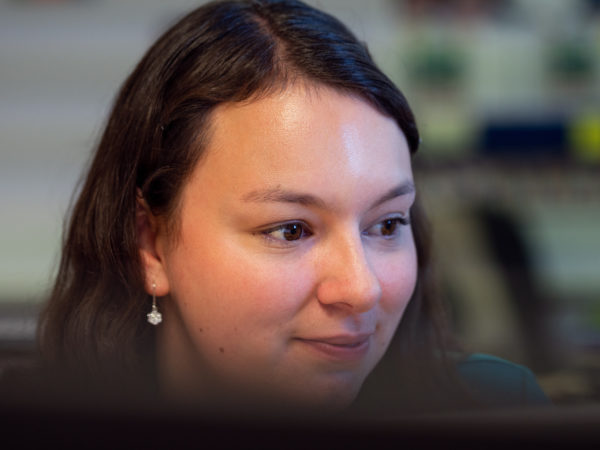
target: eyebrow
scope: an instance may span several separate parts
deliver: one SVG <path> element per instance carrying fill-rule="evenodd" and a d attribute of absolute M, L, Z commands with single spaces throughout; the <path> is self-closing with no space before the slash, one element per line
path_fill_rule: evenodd
<path fill-rule="evenodd" d="M 314 206 L 323 209 L 327 209 L 327 204 L 321 199 L 311 194 L 286 190 L 278 187 L 252 191 L 242 197 L 242 201 L 247 202 L 266 203 L 275 202 L 300 204 L 304 206 Z M 391 189 L 372 204 L 370 209 L 378 206 L 394 198 L 414 193 L 416 188 L 412 182 L 405 182 Z"/>

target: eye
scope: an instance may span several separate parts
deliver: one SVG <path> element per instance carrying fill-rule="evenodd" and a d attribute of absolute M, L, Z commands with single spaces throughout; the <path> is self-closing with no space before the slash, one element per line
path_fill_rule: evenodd
<path fill-rule="evenodd" d="M 290 222 L 288 223 L 282 224 L 267 230 L 262 231 L 262 234 L 269 238 L 280 241 L 293 242 L 309 236 L 312 234 L 306 225 L 300 222 Z"/>
<path fill-rule="evenodd" d="M 390 217 L 392 218 L 387 218 L 380 222 L 374 225 L 365 231 L 365 234 L 369 236 L 380 236 L 384 238 L 389 239 L 397 236 L 400 232 L 399 228 L 402 226 L 406 226 L 410 223 L 408 219 L 404 217 Z"/>

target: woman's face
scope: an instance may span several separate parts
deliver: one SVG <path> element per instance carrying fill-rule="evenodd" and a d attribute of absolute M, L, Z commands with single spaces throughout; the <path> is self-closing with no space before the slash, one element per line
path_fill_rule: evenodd
<path fill-rule="evenodd" d="M 402 316 L 416 283 L 416 253 L 410 226 L 406 226 L 415 194 L 407 142 L 397 124 L 363 101 L 324 87 L 310 88 L 297 86 L 278 94 L 248 103 L 222 105 L 216 110 L 207 151 L 183 189 L 179 211 L 178 236 L 175 240 L 158 230 L 147 272 L 158 283 L 157 294 L 170 296 L 158 301 L 165 319 L 159 327 L 159 371 L 165 390 L 185 394 L 192 389 L 201 393 L 227 392 L 258 398 L 267 397 L 311 405 L 344 406 L 353 400 L 365 379 L 383 355 Z"/>

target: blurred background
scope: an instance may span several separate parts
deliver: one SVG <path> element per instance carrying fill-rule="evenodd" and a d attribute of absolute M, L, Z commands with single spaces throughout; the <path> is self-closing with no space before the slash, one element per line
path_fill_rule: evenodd
<path fill-rule="evenodd" d="M 600 402 L 600 55 L 600 0 L 322 0 L 308 2 L 341 18 L 369 47 L 375 59 L 406 95 L 415 112 L 422 134 L 422 147 L 414 165 L 418 187 L 433 225 L 441 291 L 448 302 L 459 339 L 467 350 L 491 353 L 530 366 L 551 398 L 558 404 L 586 404 Z M 74 191 L 99 135 L 118 87 L 148 47 L 176 18 L 203 2 L 187 0 L 0 0 L 0 303 L 0 370 L 10 363 L 27 363 L 34 348 L 36 315 L 49 290 L 58 261 L 63 221 Z"/>

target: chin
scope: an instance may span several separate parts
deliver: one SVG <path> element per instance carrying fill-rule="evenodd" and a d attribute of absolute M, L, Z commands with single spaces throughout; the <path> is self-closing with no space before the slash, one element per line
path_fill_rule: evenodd
<path fill-rule="evenodd" d="M 364 378 L 355 372 L 349 371 L 343 371 L 338 373 L 316 374 L 306 373 L 302 374 L 294 373 L 293 378 L 288 372 L 284 375 L 274 376 L 265 382 L 266 377 L 256 377 L 237 380 L 221 385 L 216 390 L 212 390 L 214 400 L 221 405 L 232 407 L 237 411 L 245 411 L 281 415 L 330 414 L 343 411 L 351 405 L 358 395 Z"/>
<path fill-rule="evenodd" d="M 293 405 L 301 411 L 315 411 L 321 413 L 329 413 L 342 411 L 351 405 L 356 398 L 362 385 L 363 384 L 355 381 L 334 379 L 323 383 L 304 384 L 291 390 L 287 390 L 277 397 L 278 402 L 281 406 L 288 407 Z"/>
<path fill-rule="evenodd" d="M 353 390 L 349 391 L 338 391 L 328 392 L 317 398 L 312 406 L 328 412 L 343 411 L 351 405 L 358 395 L 358 390 Z"/>

